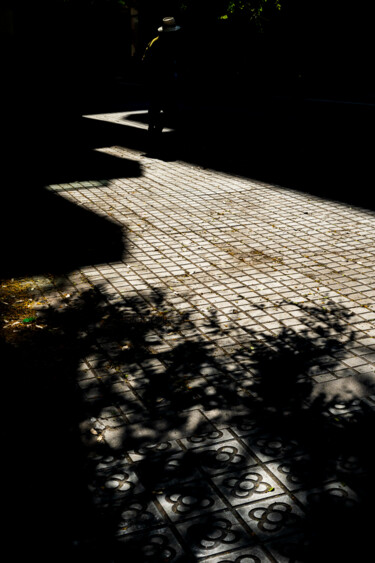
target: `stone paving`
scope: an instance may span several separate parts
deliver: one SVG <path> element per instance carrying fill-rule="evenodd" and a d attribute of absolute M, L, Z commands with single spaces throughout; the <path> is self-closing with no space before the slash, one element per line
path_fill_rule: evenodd
<path fill-rule="evenodd" d="M 94 312 L 76 335 L 83 351 L 76 363 L 76 386 L 82 403 L 81 436 L 87 450 L 87 486 L 97 518 L 97 529 L 75 542 L 78 553 L 88 545 L 108 549 L 99 561 L 243 563 L 274 561 L 343 561 L 357 553 L 365 535 L 361 517 L 371 481 L 372 457 L 368 450 L 373 435 L 375 363 L 375 245 L 375 212 L 179 161 L 167 162 L 126 147 L 110 146 L 100 151 L 141 164 L 141 176 L 48 185 L 50 192 L 121 225 L 126 250 L 122 260 L 85 266 L 49 279 L 35 278 L 41 294 L 40 324 L 45 308 L 85 310 L 85 303 L 94 303 Z"/>

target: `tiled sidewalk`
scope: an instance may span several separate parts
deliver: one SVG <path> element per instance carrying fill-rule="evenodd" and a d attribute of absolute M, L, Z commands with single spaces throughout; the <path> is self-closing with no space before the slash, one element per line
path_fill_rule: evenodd
<path fill-rule="evenodd" d="M 53 286 L 40 286 L 46 300 L 78 311 L 91 298 L 94 308 L 89 321 L 77 336 L 85 344 L 76 366 L 77 387 L 84 407 L 81 430 L 88 454 L 87 473 L 98 524 L 91 537 L 77 539 L 78 554 L 89 544 L 104 549 L 109 561 L 245 563 L 262 561 L 337 561 L 358 551 L 363 540 L 354 525 L 362 513 L 364 491 L 371 476 L 372 458 L 364 444 L 372 435 L 374 412 L 375 308 L 374 303 L 375 213 L 295 191 L 175 161 L 152 159 L 139 152 L 116 146 L 101 150 L 115 156 L 140 162 L 141 177 L 52 185 L 47 188 L 60 197 L 106 217 L 122 227 L 126 252 L 122 261 L 92 265 L 54 279 Z"/>

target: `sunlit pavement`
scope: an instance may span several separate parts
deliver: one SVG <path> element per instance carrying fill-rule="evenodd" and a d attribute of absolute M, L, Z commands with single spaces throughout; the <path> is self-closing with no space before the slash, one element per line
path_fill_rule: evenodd
<path fill-rule="evenodd" d="M 86 324 L 82 322 L 75 337 L 83 344 L 74 364 L 76 387 L 83 406 L 80 430 L 87 457 L 87 484 L 97 527 L 75 539 L 74 549 L 80 562 L 97 550 L 99 561 L 243 563 L 263 561 L 341 561 L 359 554 L 369 538 L 363 515 L 371 494 L 373 461 L 371 453 L 374 423 L 375 302 L 375 217 L 373 211 L 185 162 L 163 160 L 123 146 L 101 147 L 100 152 L 140 164 L 141 174 L 135 177 L 104 178 L 48 185 L 53 194 L 121 226 L 125 251 L 122 259 L 80 267 L 54 278 L 50 284 L 34 278 L 41 294 L 53 308 L 79 312 L 90 297 L 94 308 Z"/>

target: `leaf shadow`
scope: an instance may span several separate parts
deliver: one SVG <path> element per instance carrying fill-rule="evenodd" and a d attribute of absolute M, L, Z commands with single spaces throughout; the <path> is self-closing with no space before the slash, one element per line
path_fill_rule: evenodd
<path fill-rule="evenodd" d="M 313 379 L 316 365 L 332 371 L 356 342 L 357 335 L 350 325 L 350 312 L 338 303 L 327 302 L 324 309 L 310 304 L 294 304 L 293 311 L 298 312 L 299 328 L 285 327 L 274 333 L 246 328 L 246 339 L 220 355 L 190 310 L 179 312 L 170 305 L 168 293 L 157 289 L 113 299 L 104 286 L 94 285 L 63 298 L 67 281 L 51 281 L 51 294 L 58 290 L 59 297 L 52 306 L 39 313 L 39 322 L 49 328 L 29 333 L 14 346 L 3 345 L 3 356 L 12 360 L 17 380 L 6 380 L 7 395 L 19 397 L 15 385 L 23 387 L 19 415 L 14 426 L 19 430 L 20 446 L 8 443 L 15 460 L 12 476 L 22 475 L 21 453 L 37 456 L 39 463 L 29 474 L 39 505 L 45 508 L 44 515 L 36 524 L 45 523 L 45 514 L 57 516 L 46 528 L 53 544 L 55 524 L 60 523 L 65 531 L 61 544 L 75 560 L 119 561 L 134 549 L 144 561 L 196 561 L 206 554 L 220 553 L 220 536 L 227 547 L 244 548 L 252 544 L 263 550 L 262 535 L 250 533 L 223 491 L 221 476 L 272 471 L 278 485 L 276 501 L 282 493 L 295 501 L 301 510 L 291 546 L 307 561 L 348 554 L 368 546 L 368 524 L 363 511 L 372 504 L 371 482 L 374 459 L 368 444 L 374 427 L 373 407 L 360 396 L 349 395 L 338 384 L 332 389 L 317 385 Z M 204 324 L 213 331 L 209 334 L 237 337 L 238 328 L 235 323 L 222 327 L 215 312 L 208 313 Z M 44 428 L 43 441 L 30 442 L 24 425 L 31 419 L 35 428 Z M 289 547 L 285 538 L 277 536 L 272 545 L 280 554 Z M 242 502 L 256 502 L 257 487 L 247 490 Z M 70 509 L 69 526 L 61 515 Z M 356 494 L 356 501 L 347 496 L 347 489 Z M 307 491 L 308 501 L 297 495 Z M 4 411 L 9 417 L 12 409 L 8 405 Z M 61 479 L 58 495 L 54 484 Z M 345 406 L 337 416 L 338 404 Z"/>

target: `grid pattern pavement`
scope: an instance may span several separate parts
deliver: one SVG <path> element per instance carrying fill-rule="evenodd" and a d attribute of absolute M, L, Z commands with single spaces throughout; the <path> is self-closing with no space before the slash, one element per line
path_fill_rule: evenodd
<path fill-rule="evenodd" d="M 140 162 L 142 176 L 48 185 L 51 191 L 122 226 L 126 252 L 122 261 L 91 265 L 62 275 L 39 287 L 48 303 L 74 307 L 88 293 L 96 294 L 97 316 L 78 336 L 84 341 L 90 337 L 93 343 L 77 367 L 77 388 L 85 405 L 81 434 L 90 454 L 88 463 L 89 487 L 100 522 L 105 522 L 115 539 L 118 553 L 137 554 L 136 561 L 201 561 L 215 563 L 273 561 L 306 561 L 316 538 L 307 522 L 315 505 L 320 515 L 327 506 L 338 512 L 352 511 L 359 502 L 363 464 L 359 450 L 347 447 L 346 432 L 372 416 L 375 398 L 372 394 L 375 355 L 374 212 L 179 161 L 170 162 L 154 159 L 134 150 L 113 146 L 101 150 L 111 155 Z M 319 452 L 311 428 L 319 434 Z"/>

